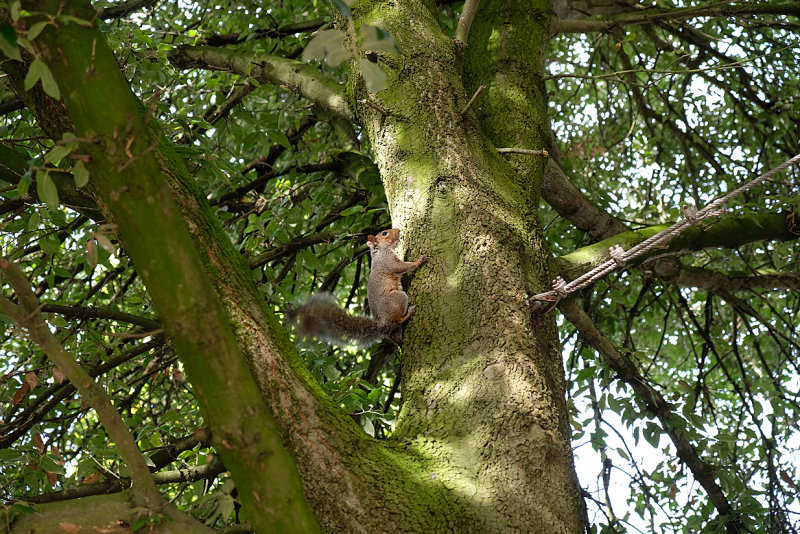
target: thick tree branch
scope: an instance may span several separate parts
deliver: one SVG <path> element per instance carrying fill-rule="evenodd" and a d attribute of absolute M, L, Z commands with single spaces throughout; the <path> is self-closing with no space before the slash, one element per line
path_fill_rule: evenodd
<path fill-rule="evenodd" d="M 599 209 L 585 198 L 583 194 L 570 182 L 561 168 L 554 160 L 550 159 L 545 170 L 542 186 L 542 198 L 563 217 L 572 223 L 575 227 L 596 239 L 604 239 L 626 231 L 627 227 L 609 214 Z"/>
<path fill-rule="evenodd" d="M 181 452 L 192 449 L 197 445 L 203 443 L 209 443 L 211 439 L 211 433 L 204 427 L 193 432 L 192 434 L 179 439 L 165 446 L 161 447 L 148 458 L 153 462 L 155 471 L 160 469 L 175 460 Z"/>
<path fill-rule="evenodd" d="M 131 478 L 120 478 L 96 483 L 83 485 L 56 492 L 45 493 L 40 495 L 27 497 L 20 499 L 33 504 L 42 504 L 82 498 L 90 496 L 111 494 L 123 491 L 131 487 Z M 162 485 L 183 482 L 189 483 L 205 479 L 210 479 L 226 471 L 223 461 L 217 461 L 204 465 L 152 474 L 152 478 L 157 485 Z"/>
<path fill-rule="evenodd" d="M 25 108 L 25 104 L 20 100 L 15 98 L 0 103 L 0 116 L 3 116 L 15 111 Z"/>
<path fill-rule="evenodd" d="M 114 216 L 119 236 L 150 294 L 191 380 L 220 454 L 234 477 L 255 529 L 268 530 L 293 528 L 298 531 L 317 531 L 316 523 L 306 502 L 294 462 L 282 445 L 279 430 L 270 410 L 264 405 L 236 339 L 233 326 L 204 269 L 203 263 L 170 183 L 192 183 L 192 179 L 155 123 L 144 123 L 140 105 L 120 71 L 118 64 L 99 29 L 64 21 L 57 29 L 49 25 L 35 40 L 38 55 L 47 62 L 63 96 L 63 106 L 73 127 L 78 138 L 94 137 L 98 142 L 83 147 L 90 156 L 91 185 L 104 210 Z M 92 21 L 90 10 L 75 3 L 64 4 L 53 0 L 43 0 L 24 7 L 34 13 L 58 13 Z M 228 240 L 224 264 L 232 269 L 245 267 L 230 260 L 237 257 Z M 236 390 L 225 402 L 217 402 L 213 396 Z M 39 114 L 48 110 L 35 103 L 32 112 Z M 217 220 L 214 230 L 227 240 Z M 191 229 L 197 229 L 199 218 L 191 220 Z M 159 250 L 170 250 L 171 254 L 153 254 Z M 60 132 L 54 131 L 54 138 L 61 138 Z M 28 22 L 37 22 L 36 14 Z"/>
<path fill-rule="evenodd" d="M 701 459 L 696 449 L 688 440 L 681 429 L 686 425 L 685 421 L 675 415 L 670 405 L 658 391 L 651 387 L 637 369 L 632 361 L 623 354 L 599 331 L 590 318 L 577 304 L 575 299 L 569 299 L 559 304 L 559 309 L 564 315 L 578 330 L 582 338 L 600 354 L 605 362 L 618 374 L 618 378 L 630 385 L 642 405 L 660 421 L 664 433 L 668 435 L 676 449 L 679 457 L 691 471 L 695 479 L 701 484 L 708 494 L 718 513 L 728 519 L 725 525 L 728 532 L 737 533 L 741 531 L 741 524 L 735 517 L 735 513 L 722 490 L 715 480 L 713 468 Z"/>
<path fill-rule="evenodd" d="M 790 214 L 781 213 L 773 214 L 769 213 L 736 217 L 724 217 L 707 226 L 703 225 L 689 228 L 671 240 L 664 249 L 652 251 L 640 257 L 638 262 L 667 254 L 671 255 L 711 248 L 728 248 L 733 249 L 751 243 L 768 240 L 787 241 L 797 240 L 800 236 L 791 226 Z M 565 279 L 574 279 L 610 258 L 608 252 L 612 245 L 618 244 L 627 250 L 669 226 L 659 225 L 631 232 L 627 232 L 585 247 L 555 259 L 556 269 Z"/>
<path fill-rule="evenodd" d="M 211 534 L 215 531 L 184 513 L 177 512 L 168 516 L 149 512 L 137 506 L 132 502 L 131 495 L 133 488 L 125 491 L 108 495 L 97 495 L 84 498 L 79 504 L 71 500 L 35 505 L 35 513 L 17 515 L 11 525 L 10 534 L 47 533 L 88 532 L 103 533 L 130 532 L 130 527 L 142 519 L 146 520 L 143 531 L 164 534 Z M 3 517 L 3 511 L 0 507 L 0 520 L 4 526 L 11 522 L 9 517 Z"/>
<path fill-rule="evenodd" d="M 634 24 L 648 24 L 657 22 L 680 21 L 702 17 L 718 18 L 739 17 L 751 15 L 777 15 L 800 16 L 800 3 L 796 2 L 733 3 L 727 2 L 719 2 L 701 6 L 672 9 L 651 9 L 614 15 L 598 20 L 559 20 L 555 22 L 552 33 L 585 33 L 600 32 L 607 33 L 615 29 Z"/>
<path fill-rule="evenodd" d="M 732 292 L 754 290 L 782 290 L 787 289 L 800 292 L 800 275 L 792 273 L 786 273 L 755 275 L 750 273 L 724 274 L 707 269 L 682 266 L 680 262 L 673 258 L 662 258 L 654 263 L 654 272 L 663 279 L 682 287 L 693 287 L 714 292 Z"/>
<path fill-rule="evenodd" d="M 176 67 L 188 69 L 193 68 L 228 71 L 245 76 L 257 78 L 276 85 L 284 86 L 333 113 L 350 120 L 355 118 L 346 101 L 343 87 L 309 64 L 266 54 L 254 54 L 218 48 L 185 46 L 172 49 L 166 56 Z"/>
<path fill-rule="evenodd" d="M 387 463 L 387 447 L 368 438 L 315 383 L 270 308 L 254 285 L 252 275 L 202 196 L 195 190 L 193 180 L 153 122 L 142 126 L 140 107 L 134 100 L 102 35 L 96 30 L 65 23 L 53 34 L 48 26 L 36 40 L 37 45 L 51 47 L 42 56 L 53 60 L 49 65 L 65 99 L 57 108 L 32 100 L 32 112 L 57 115 L 47 120 L 48 134 L 60 139 L 67 125 L 82 137 L 90 129 L 101 143 L 86 147 L 91 153 L 91 184 L 106 212 L 121 214 L 118 223 L 120 240 L 144 282 L 184 364 L 214 437 L 213 441 L 231 473 L 254 528 L 268 531 L 285 520 L 293 532 L 317 527 L 293 475 L 294 461 L 285 454 L 271 413 L 280 419 L 283 436 L 302 469 L 306 496 L 315 501 L 315 511 L 331 525 L 373 524 L 386 526 L 391 510 L 376 511 L 363 506 L 376 491 L 399 503 L 408 503 L 408 517 L 421 517 L 434 498 L 446 503 L 460 499 L 442 486 L 414 478 L 416 451 L 392 449 L 393 460 Z M 397 486 L 396 480 L 412 480 L 414 495 L 428 496 L 412 503 L 403 497 L 409 485 Z M 26 69 L 16 69 L 12 82 L 21 87 Z M 252 375 L 257 376 L 261 397 L 252 388 Z M 245 352 L 251 368 L 242 365 L 240 350 Z M 342 502 L 342 490 L 356 492 Z M 366 475 L 374 483 L 364 486 L 360 480 Z M 225 395 L 225 402 L 216 402 L 214 395 Z M 111 93 L 114 106 L 106 105 Z M 202 269 L 195 262 L 199 253 Z"/>

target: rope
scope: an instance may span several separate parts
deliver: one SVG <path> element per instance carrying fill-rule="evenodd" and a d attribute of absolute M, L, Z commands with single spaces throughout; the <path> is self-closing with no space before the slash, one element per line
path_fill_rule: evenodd
<path fill-rule="evenodd" d="M 800 153 L 787 161 L 763 174 L 751 181 L 711 202 L 705 207 L 699 210 L 694 206 L 689 205 L 683 207 L 684 219 L 675 223 L 668 228 L 654 235 L 626 251 L 619 245 L 615 245 L 609 249 L 610 258 L 586 273 L 566 284 L 560 276 L 552 282 L 554 289 L 550 291 L 530 297 L 530 302 L 534 307 L 534 311 L 539 311 L 543 314 L 553 308 L 558 302 L 569 294 L 578 290 L 622 267 L 631 260 L 665 244 L 688 227 L 695 225 L 707 218 L 721 215 L 725 210 L 719 208 L 729 200 L 800 161 Z"/>

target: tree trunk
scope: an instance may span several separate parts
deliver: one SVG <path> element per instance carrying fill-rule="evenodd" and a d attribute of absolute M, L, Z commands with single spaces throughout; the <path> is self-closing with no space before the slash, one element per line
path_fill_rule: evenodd
<path fill-rule="evenodd" d="M 483 2 L 469 40 L 467 64 L 497 65 L 496 72 L 484 72 L 478 77 L 463 67 L 462 50 L 439 29 L 434 12 L 421 2 L 404 2 L 392 11 L 378 5 L 361 19 L 389 30 L 404 53 L 381 62 L 388 75 L 388 91 L 368 95 L 354 68 L 350 83 L 356 90 L 355 101 L 369 101 L 378 106 L 361 106 L 358 113 L 366 126 L 383 178 L 394 224 L 404 230 L 408 259 L 425 253 L 433 258 L 415 274 L 409 292 L 419 309 L 406 331 L 402 360 L 403 404 L 394 438 L 409 443 L 433 463 L 424 475 L 470 501 L 473 527 L 486 531 L 579 532 L 584 528 L 583 507 L 573 465 L 560 352 L 553 315 L 534 320 L 525 299 L 531 292 L 546 289 L 548 252 L 542 239 L 536 210 L 545 159 L 534 156 L 513 156 L 513 165 L 495 151 L 499 145 L 541 148 L 548 142 L 541 63 L 550 17 L 546 4 L 520 7 L 520 13 L 508 12 L 504 2 Z M 479 82 L 489 87 L 471 111 L 461 114 Z M 502 130 L 509 117 L 524 127 L 519 131 Z M 501 38 L 494 42 L 489 28 L 501 28 Z"/>

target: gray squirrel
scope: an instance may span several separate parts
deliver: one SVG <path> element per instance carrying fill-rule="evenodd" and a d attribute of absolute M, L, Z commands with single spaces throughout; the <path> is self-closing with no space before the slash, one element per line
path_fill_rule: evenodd
<path fill-rule="evenodd" d="M 397 228 L 380 231 L 377 236 L 369 235 L 367 239 L 372 261 L 368 284 L 368 296 L 369 306 L 374 318 L 349 314 L 337 304 L 331 293 L 320 293 L 312 296 L 303 304 L 293 312 L 297 333 L 304 338 L 312 336 L 336 344 L 344 344 L 354 342 L 362 346 L 366 346 L 385 336 L 398 343 L 399 339 L 397 330 L 414 314 L 416 306 L 408 306 L 408 295 L 402 290 L 401 279 L 402 275 L 415 269 L 429 258 L 424 255 L 414 262 L 404 262 L 397 257 L 395 249 L 399 241 L 400 232 Z"/>

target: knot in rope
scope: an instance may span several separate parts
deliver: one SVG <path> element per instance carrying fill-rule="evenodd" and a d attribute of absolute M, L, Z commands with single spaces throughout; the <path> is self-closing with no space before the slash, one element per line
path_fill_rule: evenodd
<path fill-rule="evenodd" d="M 701 220 L 698 216 L 699 211 L 697 207 L 691 204 L 687 204 L 682 207 L 683 212 L 685 219 L 691 223 L 689 224 L 695 225 Z"/>
<path fill-rule="evenodd" d="M 557 276 L 552 282 L 553 289 L 558 297 L 562 299 L 568 295 L 568 291 L 566 289 L 567 284 L 561 276 Z"/>
<path fill-rule="evenodd" d="M 609 252 L 610 257 L 613 259 L 617 266 L 622 267 L 625 265 L 626 261 L 624 256 L 625 252 L 621 245 L 615 244 L 610 247 Z"/>

